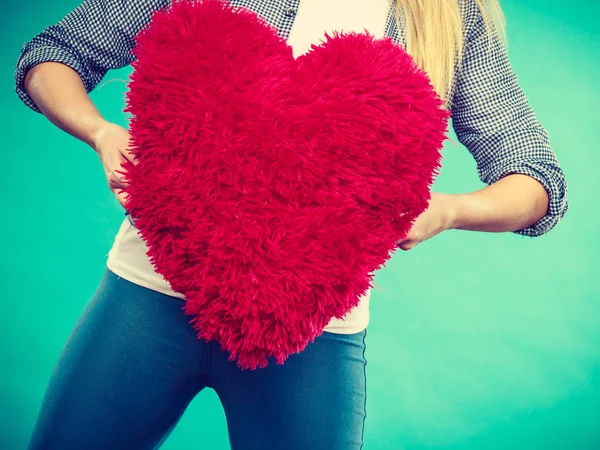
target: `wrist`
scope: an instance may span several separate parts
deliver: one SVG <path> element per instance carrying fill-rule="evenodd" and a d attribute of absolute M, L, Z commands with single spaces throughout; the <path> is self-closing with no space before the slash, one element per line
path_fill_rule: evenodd
<path fill-rule="evenodd" d="M 98 152 L 99 146 L 100 148 L 100 143 L 105 133 L 110 125 L 110 122 L 102 118 L 100 118 L 92 124 L 88 133 L 84 140 L 94 151 Z"/>
<path fill-rule="evenodd" d="M 459 229 L 463 226 L 463 222 L 465 207 L 465 200 L 464 195 L 460 194 L 444 194 L 448 197 L 446 203 L 447 205 L 445 217 L 445 230 L 455 229 Z"/>

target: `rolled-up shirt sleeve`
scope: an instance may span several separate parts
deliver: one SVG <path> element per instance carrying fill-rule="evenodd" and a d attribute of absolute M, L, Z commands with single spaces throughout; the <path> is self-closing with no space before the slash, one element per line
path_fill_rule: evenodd
<path fill-rule="evenodd" d="M 39 63 L 53 61 L 67 65 L 78 73 L 87 91 L 91 92 L 102 79 L 108 70 L 124 67 L 132 62 L 134 58 L 132 51 L 137 33 L 150 22 L 153 12 L 168 5 L 168 0 L 86 0 L 57 23 L 48 27 L 24 44 L 18 60 L 15 72 L 15 87 L 17 95 L 24 103 L 35 111 L 40 112 L 36 105 L 24 89 L 24 82 L 27 71 Z"/>
<path fill-rule="evenodd" d="M 505 46 L 497 33 L 493 33 L 490 42 L 483 17 L 475 2 L 471 0 L 465 19 L 466 39 L 462 66 L 457 72 L 453 94 L 451 98 L 452 124 L 458 139 L 470 152 L 475 159 L 480 180 L 489 185 L 510 174 L 523 174 L 532 177 L 543 185 L 549 196 L 549 208 L 546 215 L 530 227 L 515 231 L 516 234 L 533 237 L 542 235 L 550 231 L 567 212 L 567 185 L 564 174 L 550 145 L 548 133 L 539 122 L 518 82 L 518 78 L 512 69 Z"/>

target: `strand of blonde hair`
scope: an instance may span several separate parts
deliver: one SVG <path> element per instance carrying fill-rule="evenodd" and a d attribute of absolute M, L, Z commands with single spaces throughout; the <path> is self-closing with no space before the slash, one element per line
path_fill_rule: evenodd
<path fill-rule="evenodd" d="M 463 22 L 461 15 L 459 0 L 395 0 L 396 20 L 405 27 L 406 43 L 406 51 L 412 55 L 416 62 L 429 76 L 433 86 L 441 97 L 448 103 L 456 71 L 460 69 L 464 49 Z M 474 0 L 482 13 L 485 22 L 489 38 L 494 33 L 498 33 L 502 39 L 506 41 L 503 13 L 498 0 Z"/>

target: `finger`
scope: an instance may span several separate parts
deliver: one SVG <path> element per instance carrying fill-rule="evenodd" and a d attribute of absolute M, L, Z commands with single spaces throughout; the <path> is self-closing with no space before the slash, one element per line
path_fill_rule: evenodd
<path fill-rule="evenodd" d="M 125 206 L 127 198 L 128 193 L 122 190 L 118 189 L 112 192 L 116 193 L 115 194 L 117 199 L 123 208 L 125 208 Z"/>
<path fill-rule="evenodd" d="M 409 231 L 406 235 L 396 241 L 396 245 L 399 246 L 403 243 L 408 242 L 415 240 L 415 236 Z"/>
<path fill-rule="evenodd" d="M 134 164 L 137 164 L 139 161 L 132 150 L 131 142 L 127 147 L 121 150 L 121 152 L 125 159 L 129 161 Z"/>
<path fill-rule="evenodd" d="M 114 169 L 113 172 L 116 173 L 115 178 L 116 178 L 123 182 L 126 182 L 126 179 L 128 172 L 124 170 Z"/>
<path fill-rule="evenodd" d="M 417 241 L 410 240 L 406 240 L 401 242 L 396 246 L 402 250 L 407 251 L 415 247 L 418 243 Z"/>
<path fill-rule="evenodd" d="M 126 180 L 123 172 L 116 170 L 111 170 L 108 177 L 110 189 L 121 188 L 125 188 L 129 186 Z"/>

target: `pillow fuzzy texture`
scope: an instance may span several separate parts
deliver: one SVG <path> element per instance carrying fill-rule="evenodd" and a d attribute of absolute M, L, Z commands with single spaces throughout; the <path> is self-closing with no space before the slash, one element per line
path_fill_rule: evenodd
<path fill-rule="evenodd" d="M 374 274 L 396 250 L 396 241 L 406 236 L 415 218 L 427 208 L 431 185 L 438 171 L 449 116 L 426 76 L 404 50 L 388 39 L 377 40 L 367 33 L 335 33 L 295 60 L 291 48 L 277 31 L 254 13 L 218 0 L 180 2 L 154 15 L 148 27 L 138 34 L 126 110 L 131 113 L 130 130 L 137 164 L 124 163 L 129 186 L 126 206 L 148 246 L 151 263 L 173 288 L 187 297 L 183 309 L 201 338 L 218 341 L 242 369 L 255 369 L 273 361 L 280 364 L 320 335 L 333 317 L 344 318 L 371 286 Z"/>

